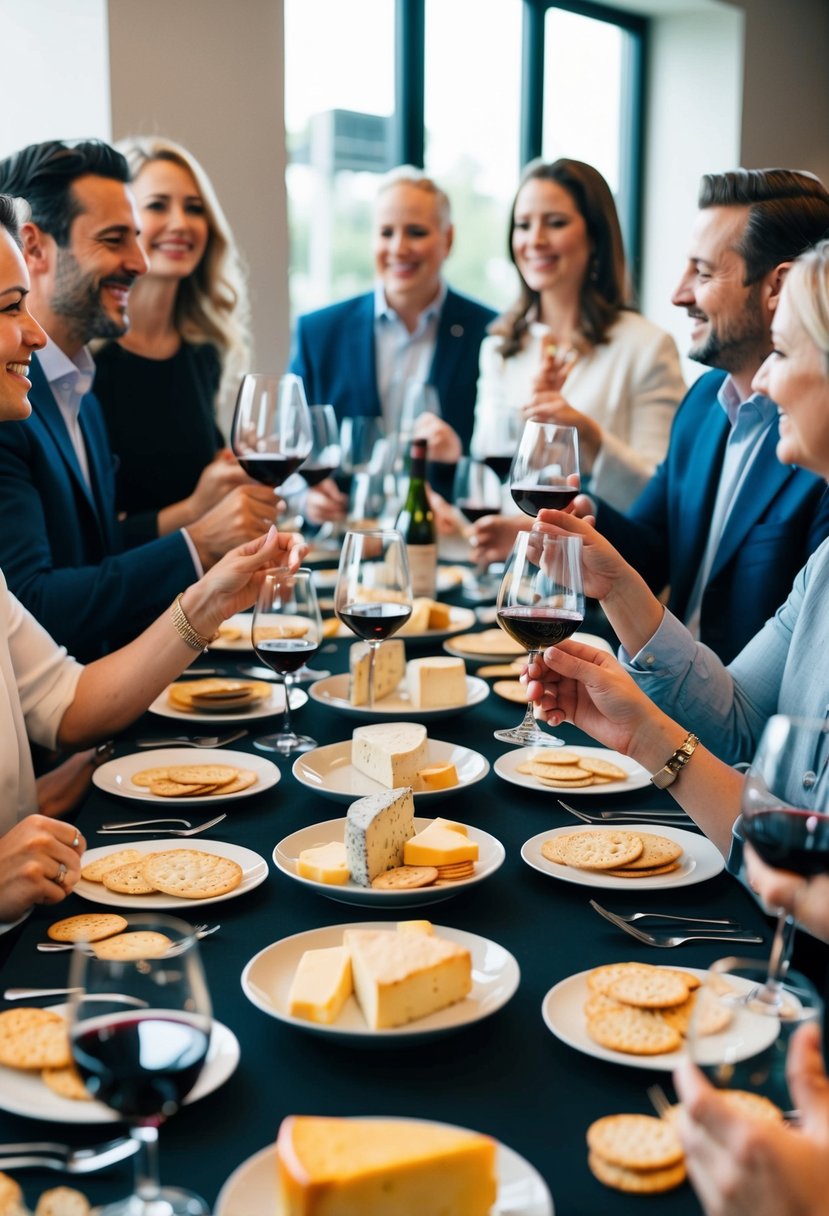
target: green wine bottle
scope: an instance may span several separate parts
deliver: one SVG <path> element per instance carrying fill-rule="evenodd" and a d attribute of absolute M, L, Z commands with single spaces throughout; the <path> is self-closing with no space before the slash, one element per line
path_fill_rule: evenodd
<path fill-rule="evenodd" d="M 425 477 L 427 442 L 423 439 L 412 439 L 410 453 L 410 478 L 406 500 L 398 515 L 395 526 L 402 536 L 406 545 L 414 597 L 434 598 L 436 589 L 437 549 L 434 518 L 427 494 Z"/>

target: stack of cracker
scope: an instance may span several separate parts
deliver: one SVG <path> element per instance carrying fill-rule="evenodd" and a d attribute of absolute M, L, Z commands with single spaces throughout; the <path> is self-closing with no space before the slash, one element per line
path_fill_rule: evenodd
<path fill-rule="evenodd" d="M 588 1167 L 598 1180 L 611 1188 L 631 1193 L 643 1194 L 664 1192 L 680 1185 L 686 1177 L 683 1149 L 672 1121 L 647 1115 L 621 1114 L 600 1118 L 587 1129 Z"/>
<path fill-rule="evenodd" d="M 626 780 L 630 775 L 625 769 L 601 757 L 583 756 L 564 750 L 548 749 L 517 766 L 517 771 L 532 776 L 543 785 L 571 790 L 597 785 L 604 785 Z M 498 686 L 494 685 L 493 690 L 498 692 Z M 521 699 L 526 702 L 525 692 Z"/>
<path fill-rule="evenodd" d="M 45 1084 L 60 1096 L 77 1100 L 88 1100 L 89 1096 L 73 1063 L 65 1019 L 58 1013 L 45 1009 L 21 1007 L 0 1012 L 0 1064 L 16 1069 L 39 1072 Z"/>
<path fill-rule="evenodd" d="M 558 836 L 544 842 L 541 849 L 542 854 L 548 861 L 582 870 L 600 872 L 614 877 L 631 878 L 644 878 L 670 873 L 680 868 L 683 851 L 681 845 L 669 838 L 642 831 L 600 827 Z"/>
<path fill-rule="evenodd" d="M 41 1193 L 33 1216 L 89 1216 L 92 1210 L 85 1196 L 75 1188 L 61 1187 L 51 1188 Z M 21 1186 L 7 1173 L 0 1173 L 0 1216 L 30 1216 L 29 1211 L 25 1204 Z"/>
<path fill-rule="evenodd" d="M 81 877 L 87 881 L 100 883 L 109 890 L 126 895 L 145 895 L 159 892 L 181 898 L 198 900 L 217 897 L 229 893 L 241 884 L 244 872 L 237 862 L 217 854 L 186 848 L 149 852 L 127 848 L 107 855 L 81 868 Z M 116 943 L 134 935 L 123 934 L 120 938 L 110 938 L 96 945 L 95 952 L 101 957 L 120 957 L 112 953 L 101 954 L 102 949 L 116 948 Z"/>
<path fill-rule="evenodd" d="M 258 779 L 254 771 L 224 764 L 184 764 L 150 768 L 134 773 L 131 780 L 134 785 L 148 790 L 153 795 L 164 797 L 191 797 L 237 793 L 254 785 Z"/>
<path fill-rule="evenodd" d="M 237 713 L 251 708 L 270 698 L 272 690 L 271 685 L 264 681 L 215 678 L 203 678 L 176 682 L 168 687 L 168 701 L 173 708 L 182 712 L 194 712 Z"/>

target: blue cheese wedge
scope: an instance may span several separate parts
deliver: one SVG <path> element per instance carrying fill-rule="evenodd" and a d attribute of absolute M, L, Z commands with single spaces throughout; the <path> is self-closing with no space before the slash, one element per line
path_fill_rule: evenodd
<path fill-rule="evenodd" d="M 440 656 L 415 659 L 408 663 L 406 671 L 407 688 L 411 705 L 416 708 L 439 708 L 465 705 L 467 701 L 466 670 L 464 662 L 461 658 Z"/>
<path fill-rule="evenodd" d="M 347 813 L 345 827 L 345 848 L 347 864 L 353 881 L 361 886 L 370 887 L 375 876 L 403 864 L 404 845 L 414 834 L 414 804 L 411 788 L 398 788 L 365 797 L 350 805 Z"/>
<path fill-rule="evenodd" d="M 378 648 L 375 659 L 374 686 L 374 700 L 378 701 L 386 697 L 394 691 L 406 674 L 405 646 L 403 641 L 398 639 L 388 639 Z M 349 702 L 355 706 L 367 705 L 369 701 L 369 675 L 370 655 L 367 643 L 359 642 L 351 646 L 349 653 Z"/>
<path fill-rule="evenodd" d="M 358 727 L 353 731 L 351 760 L 354 768 L 390 790 L 409 785 L 419 788 L 418 771 L 428 765 L 428 744 L 426 728 L 422 724 L 389 722 Z"/>

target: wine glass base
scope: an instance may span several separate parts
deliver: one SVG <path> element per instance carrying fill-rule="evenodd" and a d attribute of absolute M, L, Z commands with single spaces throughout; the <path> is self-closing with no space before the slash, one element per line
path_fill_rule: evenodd
<path fill-rule="evenodd" d="M 521 747 L 527 746 L 556 748 L 565 746 L 565 741 L 538 729 L 528 729 L 521 726 L 515 728 L 499 730 L 493 732 L 495 738 L 499 741 Z"/>
<path fill-rule="evenodd" d="M 282 733 L 264 736 L 253 740 L 254 747 L 261 751 L 288 756 L 308 751 L 317 747 L 317 741 L 311 737 L 282 732 Z"/>
<path fill-rule="evenodd" d="M 292 685 L 306 683 L 311 683 L 331 677 L 331 671 L 309 667 L 303 664 L 300 668 L 293 672 L 291 681 Z"/>
<path fill-rule="evenodd" d="M 151 1199 L 143 1199 L 136 1194 L 124 1200 L 96 1208 L 96 1216 L 210 1216 L 210 1208 L 201 1197 L 192 1192 L 176 1188 L 160 1188 L 157 1196 Z"/>

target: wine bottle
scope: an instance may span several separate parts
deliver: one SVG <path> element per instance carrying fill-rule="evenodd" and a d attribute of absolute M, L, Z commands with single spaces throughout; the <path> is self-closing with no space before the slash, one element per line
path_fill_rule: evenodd
<path fill-rule="evenodd" d="M 401 534 L 406 545 L 414 596 L 434 598 L 436 589 L 437 549 L 434 516 L 427 496 L 425 475 L 427 443 L 425 439 L 412 439 L 410 451 L 410 478 L 406 500 L 398 515 L 395 526 Z"/>

